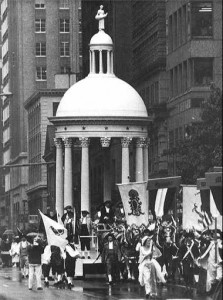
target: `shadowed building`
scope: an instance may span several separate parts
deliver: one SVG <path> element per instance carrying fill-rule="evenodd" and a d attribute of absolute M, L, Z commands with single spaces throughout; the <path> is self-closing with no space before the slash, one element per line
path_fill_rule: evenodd
<path fill-rule="evenodd" d="M 9 207 L 8 216 L 9 218 L 8 227 L 14 227 L 18 225 L 22 227 L 27 220 L 24 223 L 24 218 L 28 211 L 28 205 L 34 185 L 29 181 L 28 168 L 27 166 L 20 167 L 28 163 L 39 163 L 43 162 L 41 153 L 36 153 L 36 157 L 28 158 L 27 131 L 28 124 L 27 113 L 23 105 L 31 95 L 38 90 L 55 89 L 55 75 L 62 73 L 72 73 L 79 74 L 82 59 L 79 48 L 80 26 L 79 22 L 81 12 L 80 1 L 54 0 L 29 0 L 25 1 L 9 0 L 1 0 L 1 6 L 2 54 L 3 58 L 2 77 L 2 81 L 4 92 L 11 92 L 12 96 L 3 100 L 3 165 L 7 166 L 4 176 L 5 187 L 3 196 Z M 12 168 L 10 165 L 17 166 Z"/>
<path fill-rule="evenodd" d="M 167 113 L 166 104 L 168 97 L 168 75 L 166 72 L 166 34 L 165 11 L 166 1 L 162 0 L 153 0 L 149 1 L 139 0 L 134 0 L 132 3 L 132 11 L 133 17 L 132 21 L 133 33 L 133 86 L 135 87 L 142 97 L 149 113 L 153 118 L 153 124 L 149 129 L 150 133 L 149 160 L 149 177 L 158 177 L 167 175 L 167 157 L 163 155 L 164 151 L 167 147 Z"/>
<path fill-rule="evenodd" d="M 166 6 L 166 14 L 168 26 L 167 45 L 168 45 L 167 60 L 167 69 L 170 77 L 168 107 L 170 112 L 168 123 L 168 133 L 169 149 L 173 148 L 178 142 L 186 137 L 187 133 L 187 126 L 200 121 L 201 103 L 210 96 L 210 85 L 213 81 L 217 87 L 222 87 L 222 2 L 217 0 L 207 1 L 182 1 L 167 1 Z M 176 174 L 176 158 L 173 154 L 168 160 L 168 168 L 171 174 Z"/>

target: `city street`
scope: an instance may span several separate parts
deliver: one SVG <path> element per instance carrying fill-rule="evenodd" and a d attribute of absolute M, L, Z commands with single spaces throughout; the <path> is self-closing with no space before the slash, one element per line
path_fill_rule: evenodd
<path fill-rule="evenodd" d="M 27 279 L 21 279 L 18 270 L 10 268 L 5 268 L 0 270 L 0 300 L 38 299 L 44 300 L 67 299 L 90 300 L 90 299 L 99 300 L 116 300 L 126 299 L 130 300 L 135 299 L 145 299 L 145 295 L 144 288 L 140 287 L 138 283 L 120 283 L 112 286 L 108 286 L 103 278 L 98 279 L 76 280 L 74 283 L 75 287 L 71 290 L 66 289 L 64 290 L 60 290 L 53 287 L 53 282 L 50 281 L 50 288 L 45 288 L 41 291 L 37 291 L 35 286 L 32 291 L 28 291 Z M 211 297 L 197 297 L 194 289 L 194 296 L 190 298 L 184 295 L 185 289 L 183 286 L 166 285 L 159 288 L 159 299 L 182 299 L 187 300 L 192 299 L 201 300 L 211 300 Z"/>

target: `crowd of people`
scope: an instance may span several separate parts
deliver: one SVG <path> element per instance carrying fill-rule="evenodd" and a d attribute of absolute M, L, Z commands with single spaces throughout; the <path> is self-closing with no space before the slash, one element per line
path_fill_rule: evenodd
<path fill-rule="evenodd" d="M 42 289 L 41 277 L 44 277 L 44 286 L 49 288 L 49 279 L 54 280 L 53 286 L 63 289 L 66 285 L 70 290 L 74 285 L 76 259 L 91 259 L 91 236 L 98 236 L 99 256 L 104 266 L 108 285 L 112 285 L 123 280 L 135 280 L 145 288 L 146 298 L 155 298 L 158 293 L 158 286 L 167 284 L 185 283 L 185 293 L 189 298 L 195 289 L 197 294 L 211 296 L 214 300 L 221 299 L 222 293 L 222 230 L 213 231 L 206 228 L 202 232 L 194 229 L 184 230 L 176 224 L 173 216 L 166 216 L 160 219 L 150 221 L 146 224 L 139 226 L 127 224 L 123 207 L 121 202 L 113 209 L 111 201 L 107 201 L 96 210 L 97 211 L 92 220 L 88 211 L 82 211 L 80 219 L 75 221 L 73 209 L 70 205 L 65 208 L 66 212 L 61 219 L 68 233 L 66 249 L 53 245 L 48 245 L 45 237 L 38 234 L 32 237 L 22 236 L 15 236 L 11 243 L 7 235 L 3 235 L 0 245 L 2 267 L 20 268 L 23 278 L 28 278 L 28 289 L 33 290 L 34 274 L 36 278 L 36 285 L 38 290 Z M 49 218 L 57 220 L 53 214 L 48 214 Z M 44 231 L 43 229 L 41 224 L 40 231 Z"/>

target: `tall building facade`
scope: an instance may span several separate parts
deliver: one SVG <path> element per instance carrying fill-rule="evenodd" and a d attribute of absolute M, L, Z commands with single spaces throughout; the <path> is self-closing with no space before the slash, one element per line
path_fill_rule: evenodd
<path fill-rule="evenodd" d="M 167 146 L 167 142 L 166 105 L 168 97 L 168 75 L 166 72 L 166 34 L 165 9 L 166 1 L 154 0 L 148 1 L 137 0 L 132 1 L 133 27 L 133 84 L 144 100 L 148 111 L 149 115 L 153 117 L 153 124 L 150 128 L 149 133 L 150 140 L 149 155 L 149 167 L 150 177 L 167 175 L 167 159 L 163 154 Z"/>
<path fill-rule="evenodd" d="M 167 42 L 167 69 L 170 79 L 169 89 L 168 108 L 170 112 L 168 120 L 168 145 L 169 149 L 173 148 L 179 141 L 185 137 L 187 126 L 194 122 L 200 122 L 200 111 L 201 103 L 210 96 L 210 85 L 213 81 L 217 87 L 222 87 L 222 2 L 217 0 L 200 1 L 196 0 L 186 1 L 180 0 L 178 1 L 166 1 L 166 18 L 168 27 Z M 168 169 L 171 174 L 176 174 L 176 158 L 173 154 L 168 160 Z"/>
<path fill-rule="evenodd" d="M 82 61 L 81 47 L 79 42 L 81 38 L 81 1 L 57 0 L 28 0 L 24 1 L 10 0 L 1 0 L 2 40 L 2 55 L 3 59 L 2 76 L 3 92 L 11 92 L 13 96 L 3 99 L 3 147 L 2 156 L 5 167 L 4 174 L 4 195 L 1 196 L 1 201 L 5 201 L 7 208 L 4 218 L 9 217 L 9 227 L 13 227 L 14 218 L 18 218 L 20 223 L 24 224 L 24 217 L 26 214 L 29 200 L 27 194 L 30 188 L 27 163 L 34 163 L 39 161 L 39 152 L 30 162 L 27 154 L 29 147 L 27 143 L 27 113 L 24 107 L 24 103 L 35 92 L 39 90 L 55 89 L 55 75 L 62 73 L 74 73 L 80 76 Z"/>

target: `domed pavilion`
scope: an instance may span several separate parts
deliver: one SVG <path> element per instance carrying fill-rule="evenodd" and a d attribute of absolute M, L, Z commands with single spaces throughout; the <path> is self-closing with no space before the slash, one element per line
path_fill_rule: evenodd
<path fill-rule="evenodd" d="M 76 206 L 74 193 L 75 187 L 74 179 L 79 167 L 80 179 L 80 210 L 92 211 L 91 185 L 96 176 L 91 169 L 92 164 L 95 159 L 94 153 L 102 152 L 103 168 L 100 180 L 102 181 L 103 187 L 103 194 L 102 201 L 111 200 L 111 193 L 112 179 L 114 182 L 114 170 L 111 166 L 114 153 L 120 160 L 119 168 L 120 176 L 120 181 L 114 183 L 128 183 L 133 177 L 135 181 L 143 181 L 148 179 L 148 125 L 150 121 L 144 102 L 136 90 L 127 83 L 115 76 L 113 69 L 113 42 L 111 38 L 104 30 L 104 16 L 99 19 L 99 32 L 93 36 L 90 42 L 90 73 L 86 78 L 76 83 L 69 88 L 61 100 L 56 113 L 55 117 L 49 118 L 55 127 L 56 165 L 56 209 L 61 216 L 64 210 L 67 205 Z M 134 144 L 135 148 L 133 162 L 134 160 L 134 176 L 130 175 L 130 156 L 129 147 Z M 80 155 L 76 155 L 75 149 L 79 149 Z"/>

